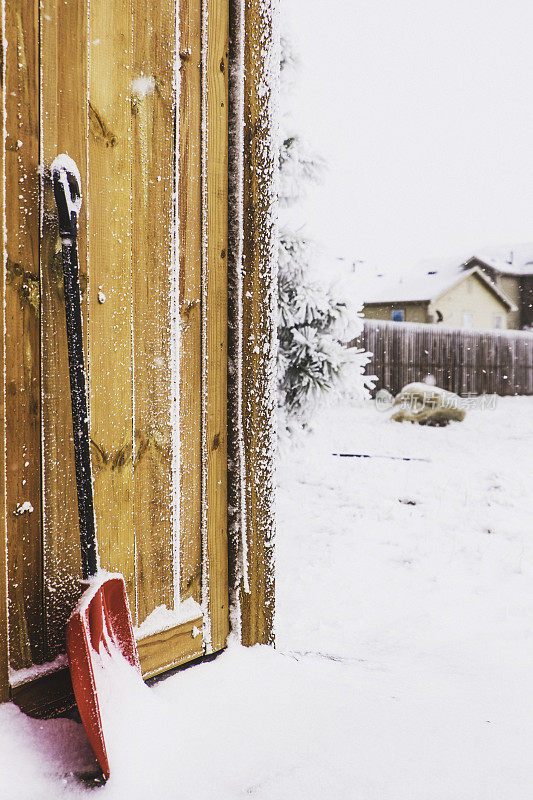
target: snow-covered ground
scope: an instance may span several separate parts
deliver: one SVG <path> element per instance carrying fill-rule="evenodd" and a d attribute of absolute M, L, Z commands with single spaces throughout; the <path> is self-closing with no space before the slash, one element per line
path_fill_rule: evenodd
<path fill-rule="evenodd" d="M 126 695 L 135 702 L 117 710 L 120 756 L 113 778 L 95 796 L 125 800 L 186 798 L 228 800 L 250 796 L 264 800 L 353 800 L 530 800 L 533 784 L 533 549 L 531 486 L 533 470 L 533 398 L 500 398 L 495 409 L 469 410 L 465 421 L 440 430 L 392 423 L 371 404 L 362 407 L 346 403 L 326 410 L 316 422 L 316 432 L 281 461 L 280 474 L 277 592 L 277 651 L 262 646 L 247 650 L 234 644 L 217 660 L 182 672 L 152 688 L 134 687 Z M 8 800 L 85 797 L 90 793 L 73 775 L 92 766 L 81 727 L 68 719 L 45 722 L 26 719 L 14 706 L 0 706 L 0 798 Z M 428 459 L 419 461 L 335 457 L 340 452 Z"/>

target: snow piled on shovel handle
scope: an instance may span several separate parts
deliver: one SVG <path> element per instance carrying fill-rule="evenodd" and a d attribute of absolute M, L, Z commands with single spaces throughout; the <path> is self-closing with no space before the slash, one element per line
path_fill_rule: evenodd
<path fill-rule="evenodd" d="M 81 176 L 76 163 L 68 154 L 60 154 L 54 160 L 51 165 L 51 172 L 53 177 L 55 171 L 59 173 L 61 182 L 64 189 L 68 207 L 70 213 L 74 212 L 78 216 L 81 209 L 82 203 Z M 79 196 L 73 203 L 70 188 L 66 176 L 67 172 L 73 174 L 77 180 L 79 192 Z"/>

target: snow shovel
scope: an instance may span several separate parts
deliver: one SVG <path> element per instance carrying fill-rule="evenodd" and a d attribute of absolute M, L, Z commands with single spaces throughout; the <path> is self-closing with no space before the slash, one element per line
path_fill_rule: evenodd
<path fill-rule="evenodd" d="M 123 657 L 140 673 L 140 665 L 123 575 L 105 573 L 99 569 L 94 510 L 83 341 L 77 246 L 77 223 L 82 200 L 80 175 L 75 162 L 67 155 L 58 155 L 51 167 L 54 193 L 58 216 L 62 253 L 73 430 L 83 582 L 86 588 L 67 625 L 66 642 L 73 687 L 81 719 L 100 766 L 107 780 L 110 769 L 96 685 L 105 677 L 101 653 Z"/>

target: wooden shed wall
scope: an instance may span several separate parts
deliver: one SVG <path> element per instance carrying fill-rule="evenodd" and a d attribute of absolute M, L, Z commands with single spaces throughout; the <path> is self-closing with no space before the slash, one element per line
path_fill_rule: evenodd
<path fill-rule="evenodd" d="M 2 62 L 3 116 L 8 133 L 0 164 L 7 203 L 0 203 L 1 226 L 7 257 L 1 279 L 0 350 L 6 374 L 0 389 L 0 629 L 0 701 L 12 696 L 25 709 L 48 715 L 72 703 L 67 669 L 9 688 L 8 671 L 49 660 L 62 650 L 64 623 L 78 594 L 79 557 L 61 273 L 54 208 L 46 168 L 58 151 L 67 151 L 79 163 L 84 190 L 79 242 L 90 378 L 93 461 L 99 537 L 104 566 L 124 571 L 137 624 L 157 606 L 191 598 L 201 604 L 203 615 L 138 641 L 145 677 L 224 647 L 229 627 L 229 588 L 235 603 L 233 621 L 245 643 L 273 641 L 273 471 L 275 330 L 275 176 L 277 156 L 274 120 L 276 68 L 279 64 L 274 0 L 179 0 L 179 50 L 176 54 L 174 0 L 97 0 L 63 3 L 58 0 L 7 0 L 2 6 L 2 29 L 8 46 Z M 231 441 L 240 441 L 242 462 L 227 469 L 228 260 L 232 262 L 240 305 L 233 296 L 229 312 L 240 356 L 232 365 L 230 397 L 238 397 L 239 413 L 230 416 Z M 245 190 L 229 196 L 236 237 L 228 251 L 228 139 L 232 140 Z M 243 500 L 238 547 L 228 551 L 227 514 L 228 474 L 232 496 Z M 245 90 L 233 97 L 234 115 L 244 122 L 244 135 L 228 131 L 229 68 Z M 178 453 L 173 445 L 179 428 L 179 548 L 172 488 Z M 178 291 L 172 294 L 175 220 L 179 239 Z M 173 359 L 179 362 L 178 393 L 171 385 Z M 230 16 L 236 33 L 228 59 Z M 173 345 L 172 326 L 180 331 L 179 353 Z M 173 67 L 179 58 L 179 105 Z M 257 351 L 258 338 L 268 345 Z"/>
<path fill-rule="evenodd" d="M 56 153 L 67 151 L 80 166 L 84 193 L 79 239 L 90 374 L 91 434 L 99 544 L 104 567 L 124 573 L 136 624 L 141 624 L 155 607 L 190 598 L 202 604 L 204 615 L 139 643 L 145 674 L 151 674 L 224 646 L 229 628 L 226 483 L 228 82 L 228 0 L 180 0 L 180 100 L 176 108 L 174 1 L 98 0 L 64 3 L 53 0 L 7 0 L 3 20 L 7 46 L 3 77 L 7 134 L 4 164 L 7 203 L 4 225 L 7 255 L 5 273 L 6 324 L 4 401 L 6 467 L 0 473 L 7 476 L 3 527 L 8 545 L 8 587 L 2 569 L 6 548 L 0 545 L 0 698 L 7 694 L 7 655 L 14 670 L 53 659 L 63 648 L 64 624 L 78 595 L 80 567 L 62 286 L 54 205 L 46 170 Z M 180 494 L 180 542 L 177 554 L 173 510 L 173 441 L 172 360 L 179 357 Z M 175 159 L 178 163 L 180 264 L 177 298 L 172 293 L 175 222 Z M 179 355 L 172 348 L 172 315 L 181 332 Z M 8 595 L 10 608 L 8 644 L 5 603 Z M 204 633 L 192 636 L 195 625 Z"/>

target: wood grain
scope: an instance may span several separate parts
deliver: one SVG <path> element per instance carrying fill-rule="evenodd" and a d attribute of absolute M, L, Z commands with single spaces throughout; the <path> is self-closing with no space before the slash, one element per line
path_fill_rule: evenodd
<path fill-rule="evenodd" d="M 131 205 L 133 148 L 132 143 L 131 85 L 132 81 L 132 5 L 122 0 L 91 0 L 89 11 L 89 217 L 90 221 L 89 240 L 90 263 L 89 288 L 90 412 L 98 544 L 103 567 L 124 575 L 134 619 L 136 615 L 135 575 L 133 445 L 132 294 L 132 212 Z"/>
<path fill-rule="evenodd" d="M 174 599 L 172 457 L 171 311 L 174 218 L 173 207 L 175 144 L 175 102 L 174 77 L 175 1 L 163 0 L 155 4 L 148 0 L 133 0 L 133 73 L 134 89 L 132 99 L 133 140 L 132 201 L 134 227 L 133 242 L 133 299 L 135 444 L 134 479 L 134 518 L 135 522 L 138 613 L 140 623 L 158 606 L 163 604 L 171 609 Z"/>
<path fill-rule="evenodd" d="M 207 167 L 206 184 L 204 195 L 206 203 L 204 223 L 207 239 L 204 285 L 205 364 L 204 455 L 205 463 L 204 492 L 206 539 L 204 558 L 209 599 L 210 639 L 206 644 L 209 652 L 224 647 L 229 630 L 227 504 L 227 265 L 228 229 L 227 203 L 228 193 L 228 84 L 229 0 L 210 0 L 207 4 L 207 36 L 208 40 L 205 81 L 205 110 L 207 122 L 206 163 Z"/>
<path fill-rule="evenodd" d="M 44 603 L 47 660 L 52 660 L 63 648 L 66 622 L 80 593 L 78 579 L 81 575 L 79 527 L 75 477 L 62 268 L 54 198 L 50 178 L 44 180 L 41 252 L 41 381 L 42 424 Z M 50 0 L 43 0 L 41 19 L 41 74 L 42 85 L 41 136 L 44 165 L 47 170 L 57 154 L 67 151 L 76 162 L 81 173 L 83 201 L 78 228 L 78 248 L 82 288 L 87 286 L 87 143 L 88 121 L 86 96 L 88 63 L 87 34 L 87 0 L 65 4 Z M 64 47 L 64 30 L 70 31 L 69 48 Z M 83 299 L 83 316 L 87 323 L 86 290 Z"/>
<path fill-rule="evenodd" d="M 6 452 L 5 445 L 5 381 L 4 377 L 5 359 L 5 310 L 4 306 L 5 290 L 5 264 L 0 273 L 0 365 L 2 378 L 0 382 L 0 703 L 9 700 L 9 653 L 7 563 L 7 539 L 5 461 Z M 2 249 L 5 249 L 5 150 L 2 146 L 0 154 L 0 236 Z M 3 6 L 0 12 L 0 79 L 3 91 L 5 83 L 5 55 L 4 50 L 5 28 L 5 10 Z M 5 122 L 5 108 L 3 102 L 0 107 L 0 124 L 3 130 Z"/>
<path fill-rule="evenodd" d="M 138 648 L 143 678 L 148 679 L 196 658 L 203 654 L 202 626 L 202 617 L 138 640 Z"/>
<path fill-rule="evenodd" d="M 39 5 L 33 0 L 10 0 L 5 7 L 7 49 L 6 56 L 6 124 L 7 132 L 5 161 L 6 221 L 6 377 L 7 529 L 8 541 L 10 657 L 12 667 L 19 668 L 44 660 L 42 614 L 43 595 L 41 517 L 40 366 L 39 210 Z"/>
<path fill-rule="evenodd" d="M 180 587 L 181 600 L 191 597 L 201 602 L 202 551 L 202 514 L 201 503 L 202 481 L 202 406 L 202 200 L 201 107 L 202 99 L 201 76 L 201 48 L 202 0 L 180 0 L 180 72 L 178 193 L 179 225 L 180 391 Z"/>

